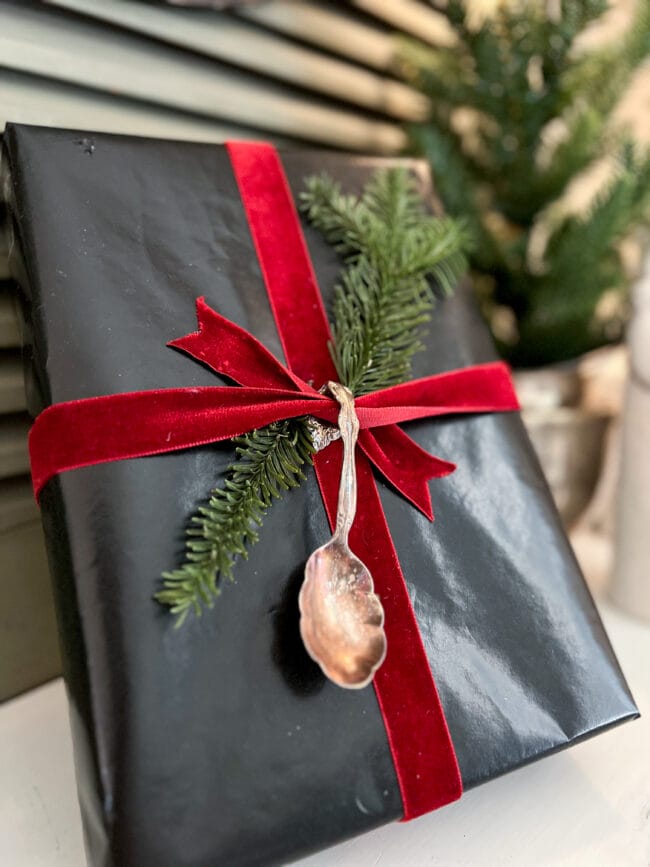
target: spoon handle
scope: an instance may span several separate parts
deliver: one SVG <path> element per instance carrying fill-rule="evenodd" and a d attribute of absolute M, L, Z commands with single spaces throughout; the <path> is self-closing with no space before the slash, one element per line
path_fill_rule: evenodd
<path fill-rule="evenodd" d="M 357 490 L 355 456 L 355 447 L 359 430 L 359 424 L 355 409 L 353 396 L 350 390 L 339 383 L 329 382 L 328 388 L 340 405 L 340 410 L 338 421 L 344 451 L 338 502 L 336 524 L 333 539 L 347 545 L 349 533 L 355 517 L 357 504 Z"/>

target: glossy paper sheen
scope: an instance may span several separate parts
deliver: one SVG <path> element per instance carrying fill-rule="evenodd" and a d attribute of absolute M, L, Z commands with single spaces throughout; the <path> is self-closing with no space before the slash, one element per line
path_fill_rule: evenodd
<path fill-rule="evenodd" d="M 344 691 L 327 682 L 302 647 L 298 630 L 297 596 L 306 559 L 330 534 L 314 477 L 272 507 L 248 560 L 237 564 L 235 584 L 226 587 L 213 610 L 176 631 L 171 616 L 152 599 L 162 572 L 180 562 L 186 520 L 221 477 L 234 453 L 229 443 L 69 472 L 48 485 L 41 497 L 67 669 L 79 789 L 89 864 L 125 867 L 194 867 L 284 862 L 402 816 L 400 795 L 374 690 Z M 5 136 L 21 262 L 16 258 L 33 335 L 30 375 L 32 412 L 56 401 L 148 388 L 225 384 L 212 373 L 164 344 L 195 329 L 194 300 L 201 295 L 218 311 L 250 331 L 283 358 L 231 165 L 224 148 L 14 126 Z M 409 423 L 408 432 L 429 451 L 459 464 L 456 473 L 431 484 L 436 521 L 432 524 L 379 480 L 382 500 L 453 738 L 466 789 L 637 714 L 564 534 L 537 461 L 516 413 Z M 424 352 L 415 363 L 418 376 L 494 359 L 495 352 L 466 285 L 437 308 Z M 359 189 L 378 161 L 320 153 L 288 152 L 282 159 L 296 197 L 306 176 L 325 167 L 349 189 Z M 304 227 L 325 302 L 329 304 L 341 263 L 319 235 Z M 411 163 L 426 188 L 426 170 Z"/>

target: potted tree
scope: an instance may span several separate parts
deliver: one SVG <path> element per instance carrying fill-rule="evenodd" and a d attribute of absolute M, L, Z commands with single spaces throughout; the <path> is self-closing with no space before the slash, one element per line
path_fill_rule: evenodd
<path fill-rule="evenodd" d="M 475 239 L 472 266 L 478 295 L 503 355 L 515 366 L 527 421 L 567 522 L 574 519 L 594 487 L 604 420 L 579 408 L 580 385 L 576 359 L 592 349 L 621 340 L 626 319 L 628 282 L 621 242 L 650 215 L 650 155 L 643 152 L 626 129 L 613 121 L 616 108 L 634 73 L 650 55 L 650 5 L 641 0 L 622 37 L 598 47 L 587 47 L 590 27 L 608 11 L 608 0 L 514 0 L 500 3 L 482 22 L 473 21 L 463 0 L 449 0 L 440 7 L 454 34 L 448 45 L 432 48 L 409 38 L 400 41 L 402 73 L 431 100 L 429 118 L 410 129 L 414 148 L 431 161 L 440 194 L 449 213 L 466 217 Z M 593 184 L 587 206 L 574 207 L 576 178 Z"/>

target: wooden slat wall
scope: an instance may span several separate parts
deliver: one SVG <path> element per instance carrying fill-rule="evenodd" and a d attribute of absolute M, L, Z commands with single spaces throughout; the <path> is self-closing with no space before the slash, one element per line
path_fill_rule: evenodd
<path fill-rule="evenodd" d="M 391 77 L 367 70 L 356 64 L 320 53 L 272 33 L 239 18 L 202 11 L 182 11 L 110 0 L 98 4 L 95 0 L 49 0 L 53 5 L 75 11 L 163 41 L 258 74 L 262 78 L 270 78 L 317 94 L 344 100 L 365 109 L 382 113 L 399 120 L 419 120 L 426 111 L 428 103 L 423 96 Z M 391 45 L 391 37 L 383 36 L 384 43 Z"/>
<path fill-rule="evenodd" d="M 20 347 L 20 336 L 17 318 L 15 314 L 13 301 L 8 284 L 0 284 L 0 351 Z"/>
<path fill-rule="evenodd" d="M 27 447 L 27 436 L 29 422 L 26 412 L 26 403 L 20 345 L 21 337 L 15 307 L 15 300 L 9 283 L 0 283 L 0 480 L 28 474 L 29 470 Z"/>
<path fill-rule="evenodd" d="M 211 140 L 242 132 L 366 152 L 395 154 L 407 143 L 401 122 L 421 119 L 427 110 L 427 100 L 392 74 L 392 35 L 383 20 L 371 18 L 367 7 L 360 16 L 355 4 L 270 3 L 233 13 L 166 8 L 119 0 L 55 0 L 39 5 L 0 1 L 0 122 L 19 115 L 22 120 L 70 123 L 70 117 L 85 104 L 99 103 L 90 115 L 99 128 L 120 128 L 120 104 L 124 107 L 122 130 L 140 132 L 148 124 L 160 127 L 159 134 L 196 138 L 204 131 Z M 425 22 L 434 14 L 423 3 L 418 5 Z M 263 19 L 276 13 L 276 19 L 269 24 Z"/>

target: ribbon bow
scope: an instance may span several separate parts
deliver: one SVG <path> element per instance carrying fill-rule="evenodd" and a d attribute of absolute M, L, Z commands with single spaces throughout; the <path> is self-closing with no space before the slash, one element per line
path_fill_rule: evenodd
<path fill-rule="evenodd" d="M 213 311 L 201 297 L 197 301 L 198 331 L 168 343 L 243 386 L 239 388 L 215 386 L 164 389 L 111 395 L 59 403 L 44 410 L 37 418 L 29 436 L 34 491 L 37 498 L 46 482 L 59 472 L 99 463 L 167 452 L 232 438 L 276 421 L 307 415 L 335 424 L 340 410 L 334 398 L 318 391 L 282 364 L 250 333 Z M 506 364 L 491 363 L 418 379 L 356 398 L 355 405 L 360 425 L 359 446 L 384 477 L 432 521 L 433 513 L 427 481 L 453 472 L 456 465 L 427 453 L 396 425 L 403 421 L 450 414 L 513 410 L 519 408 Z"/>

